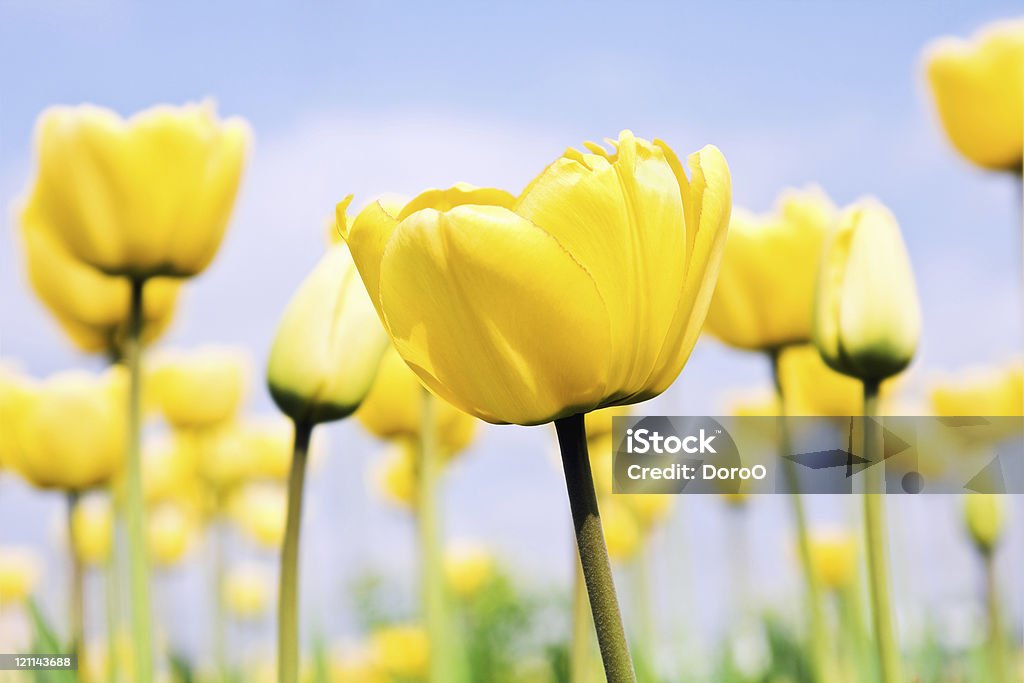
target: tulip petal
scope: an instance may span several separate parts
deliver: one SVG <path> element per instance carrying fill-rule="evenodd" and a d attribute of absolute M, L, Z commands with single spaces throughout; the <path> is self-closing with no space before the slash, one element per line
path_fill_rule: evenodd
<path fill-rule="evenodd" d="M 518 201 L 516 212 L 550 234 L 572 254 L 594 278 L 612 320 L 613 370 L 610 380 L 617 393 L 610 401 L 625 399 L 643 388 L 668 332 L 684 282 L 685 241 L 683 207 L 678 183 L 662 149 L 623 131 L 612 154 L 589 142 L 590 155 L 570 150 L 531 182 Z"/>
<path fill-rule="evenodd" d="M 682 370 L 701 332 L 717 279 L 724 250 L 731 210 L 731 177 L 725 158 L 717 148 L 709 145 L 690 155 L 688 161 L 692 179 L 688 181 L 678 159 L 664 143 L 656 141 L 663 151 L 678 180 L 686 215 L 685 233 L 688 246 L 684 268 L 685 282 L 670 326 L 650 377 L 644 397 L 656 396 L 668 388 Z"/>
<path fill-rule="evenodd" d="M 379 313 L 380 309 L 380 269 L 385 247 L 398 224 L 397 216 L 402 204 L 390 201 L 386 202 L 381 198 L 372 202 L 362 209 L 352 222 L 347 233 L 343 234 L 370 298 Z"/>
<path fill-rule="evenodd" d="M 401 223 L 388 244 L 380 268 L 380 304 L 397 350 L 430 389 L 464 411 L 493 423 L 538 424 L 596 407 L 605 395 L 612 355 L 607 308 L 590 273 L 552 236 L 504 207 L 462 205 L 443 213 L 430 209 L 417 212 Z M 576 403 L 567 407 L 564 397 L 571 396 Z"/>

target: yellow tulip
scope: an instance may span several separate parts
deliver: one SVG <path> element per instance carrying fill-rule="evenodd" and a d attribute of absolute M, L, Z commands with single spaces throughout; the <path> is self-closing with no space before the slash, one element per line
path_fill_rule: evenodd
<path fill-rule="evenodd" d="M 811 339 L 815 284 L 823 245 L 837 218 L 837 210 L 820 189 L 813 188 L 801 191 L 789 190 L 779 198 L 776 210 L 772 215 L 761 217 L 739 210 L 733 213 L 719 277 L 707 316 L 705 330 L 730 346 L 750 350 L 768 350 L 791 344 L 806 343 Z"/>
<path fill-rule="evenodd" d="M 899 373 L 910 363 L 916 350 L 920 333 L 921 317 L 911 265 L 895 218 L 890 211 L 875 200 L 867 199 L 845 209 L 839 228 L 828 243 L 821 266 L 815 309 L 814 342 L 826 363 L 835 370 L 858 379 L 878 381 Z"/>
<path fill-rule="evenodd" d="M 359 285 L 358 277 L 346 245 L 331 246 L 293 296 L 282 317 L 270 354 L 267 370 L 267 379 L 271 394 L 281 411 L 298 423 L 309 425 L 341 419 L 354 412 L 369 392 L 382 357 L 388 345 L 387 335 L 378 321 L 365 289 Z"/>
<path fill-rule="evenodd" d="M 367 645 L 354 648 L 349 647 L 333 655 L 330 662 L 330 683 L 352 683 L 357 681 L 361 683 L 389 683 L 390 679 L 377 660 L 376 654 L 371 646 Z"/>
<path fill-rule="evenodd" d="M 251 451 L 251 475 L 256 478 L 283 480 L 287 479 L 291 464 L 294 424 L 276 415 L 275 417 L 250 421 L 246 425 L 247 440 Z"/>
<path fill-rule="evenodd" d="M 34 382 L 4 364 L 0 364 L 0 468 L 14 468 L 20 454 L 20 436 L 18 427 L 23 421 L 24 412 L 28 406 Z"/>
<path fill-rule="evenodd" d="M 813 533 L 809 541 L 812 567 L 822 586 L 832 590 L 839 590 L 852 584 L 856 577 L 857 569 L 857 541 L 853 535 L 839 531 Z"/>
<path fill-rule="evenodd" d="M 779 380 L 782 390 L 786 414 L 798 416 L 825 416 L 838 417 L 862 414 L 863 387 L 859 381 L 832 369 L 824 362 L 816 348 L 810 344 L 785 348 L 779 356 L 778 367 Z"/>
<path fill-rule="evenodd" d="M 218 428 L 195 434 L 180 434 L 178 438 L 191 444 L 194 451 L 201 479 L 218 495 L 228 492 L 250 478 L 253 472 L 254 459 L 248 434 L 244 425 L 237 423 L 228 423 Z"/>
<path fill-rule="evenodd" d="M 447 584 L 452 593 L 464 599 L 473 598 L 492 579 L 495 573 L 495 563 L 493 555 L 485 548 L 476 543 L 462 542 L 453 544 L 445 551 L 444 562 L 444 571 Z"/>
<path fill-rule="evenodd" d="M 642 535 L 648 535 L 657 524 L 665 519 L 670 512 L 675 498 L 672 494 L 660 494 L 646 493 L 644 494 L 634 494 L 619 496 L 632 513 Z"/>
<path fill-rule="evenodd" d="M 196 519 L 186 506 L 171 502 L 162 502 L 150 509 L 147 519 L 147 533 L 150 556 L 156 565 L 166 567 L 177 565 L 184 557 L 190 548 L 197 531 Z"/>
<path fill-rule="evenodd" d="M 145 500 L 150 503 L 172 500 L 200 500 L 202 483 L 198 475 L 199 452 L 194 439 L 184 435 L 176 435 L 169 438 L 162 439 L 148 443 L 144 449 L 142 466 L 143 474 L 143 491 Z"/>
<path fill-rule="evenodd" d="M 929 46 L 925 58 L 927 75 L 940 119 L 948 137 L 958 152 L 971 162 L 983 168 L 1021 172 L 1024 153 L 1024 19 L 993 23 L 986 27 L 969 41 L 950 37 L 939 39 Z"/>
<path fill-rule="evenodd" d="M 114 525 L 112 508 L 109 498 L 102 496 L 89 496 L 79 500 L 72 511 L 71 526 L 72 547 L 80 561 L 87 565 L 100 566 L 106 565 L 110 557 L 113 540 Z"/>
<path fill-rule="evenodd" d="M 392 625 L 378 629 L 372 634 L 371 641 L 375 658 L 386 672 L 392 676 L 404 679 L 419 679 L 426 675 L 430 655 L 427 635 L 419 625 Z"/>
<path fill-rule="evenodd" d="M 1024 412 L 1024 366 L 1018 360 L 1004 367 L 971 369 L 959 376 L 946 378 L 934 383 L 931 394 L 931 403 L 935 414 L 939 416 L 1021 416 Z"/>
<path fill-rule="evenodd" d="M 34 591 L 42 572 L 42 566 L 36 554 L 27 548 L 13 547 L 0 547 L 0 608 L 25 601 Z"/>
<path fill-rule="evenodd" d="M 586 434 L 589 441 L 612 433 L 614 417 L 626 417 L 630 415 L 631 411 L 631 406 L 613 406 L 587 413 L 585 417 L 585 424 Z"/>
<path fill-rule="evenodd" d="M 282 486 L 265 482 L 249 484 L 232 494 L 227 503 L 228 514 L 241 531 L 249 538 L 264 548 L 274 550 L 280 547 L 285 534 L 287 503 L 287 494 Z"/>
<path fill-rule="evenodd" d="M 204 429 L 223 424 L 235 416 L 243 399 L 249 364 L 245 353 L 238 349 L 222 347 L 206 347 L 188 351 L 168 351 L 155 358 L 151 366 L 147 391 L 170 425 L 178 429 Z"/>
<path fill-rule="evenodd" d="M 80 371 L 63 372 L 52 376 L 30 391 L 21 410 L 20 423 L 14 426 L 18 436 L 18 445 L 14 468 L 28 481 L 38 487 L 68 490 L 84 490 L 109 483 L 122 468 L 125 443 L 124 406 L 126 402 L 126 378 L 120 368 L 115 367 L 100 376 Z"/>
<path fill-rule="evenodd" d="M 201 272 L 212 260 L 223 238 L 239 184 L 248 140 L 248 126 L 240 119 L 219 120 L 210 102 L 179 107 L 157 106 L 125 120 L 110 110 L 90 105 L 48 108 L 39 118 L 36 129 L 37 174 L 21 219 L 52 235 L 76 259 L 106 273 L 140 279 L 156 276 L 189 277 Z"/>
<path fill-rule="evenodd" d="M 405 440 L 400 440 L 387 453 L 377 465 L 373 475 L 377 490 L 382 494 L 385 499 L 399 506 L 413 509 L 416 500 L 417 480 L 415 457 L 416 444 Z"/>
<path fill-rule="evenodd" d="M 612 405 L 636 403 L 658 395 L 670 385 L 682 369 L 699 334 L 716 279 L 731 207 L 729 171 L 719 150 L 709 146 L 689 158 L 690 180 L 672 151 L 664 143 L 641 140 L 625 130 L 611 152 L 588 143 L 589 154 L 570 149 L 533 180 L 518 199 L 500 190 L 464 186 L 424 192 L 396 212 L 377 201 L 367 206 L 349 226 L 341 204 L 338 221 L 368 291 L 400 355 L 432 391 L 465 412 L 492 423 L 538 424 Z"/>
<path fill-rule="evenodd" d="M 243 564 L 230 569 L 224 579 L 222 599 L 229 610 L 236 618 L 243 620 L 250 620 L 258 618 L 266 612 L 270 602 L 271 587 L 269 578 L 261 567 L 253 565 Z"/>
<path fill-rule="evenodd" d="M 607 497 L 602 500 L 601 507 L 601 513 L 606 545 L 609 557 L 614 560 L 623 561 L 632 558 L 640 547 L 642 532 L 632 511 L 616 497 Z"/>
<path fill-rule="evenodd" d="M 964 507 L 964 517 L 968 531 L 977 548 L 984 554 L 988 554 L 994 551 L 1000 540 L 1005 526 L 1006 511 L 1004 502 L 998 494 L 970 494 L 965 496 Z"/>
<path fill-rule="evenodd" d="M 419 437 L 422 425 L 421 418 L 422 393 L 424 389 L 416 375 L 405 363 L 392 346 L 384 355 L 372 388 L 355 415 L 365 429 L 379 438 L 389 439 L 400 438 L 415 439 Z M 450 457 L 460 452 L 470 444 L 477 430 L 478 424 L 476 419 L 456 408 L 442 399 L 437 401 L 435 413 L 435 437 L 443 456 Z"/>
<path fill-rule="evenodd" d="M 28 279 L 35 293 L 53 315 L 74 345 L 86 353 L 104 353 L 117 358 L 125 334 L 130 306 L 130 283 L 124 278 L 108 275 L 74 258 L 56 238 L 36 224 L 23 220 L 21 233 L 24 244 Z M 164 332 L 172 320 L 180 286 L 177 281 L 159 277 L 148 284 L 143 304 L 143 340 L 150 343 Z"/>

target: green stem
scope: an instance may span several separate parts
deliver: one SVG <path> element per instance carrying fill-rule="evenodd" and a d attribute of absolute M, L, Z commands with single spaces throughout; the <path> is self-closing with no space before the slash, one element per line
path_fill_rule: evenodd
<path fill-rule="evenodd" d="M 440 539 L 440 524 L 438 510 L 437 489 L 441 466 L 435 431 L 435 398 L 424 388 L 422 393 L 420 438 L 417 465 L 417 527 L 419 544 L 420 586 L 424 620 L 430 646 L 430 661 L 429 682 L 434 683 L 449 683 L 454 675 L 451 659 L 451 651 L 448 637 L 446 589 L 443 576 Z"/>
<path fill-rule="evenodd" d="M 295 422 L 294 428 L 294 444 L 288 484 L 288 497 L 285 535 L 282 546 L 280 567 L 278 617 L 278 683 L 297 683 L 299 679 L 298 590 L 299 556 L 299 546 L 305 475 L 310 441 L 313 429 L 313 424 Z"/>
<path fill-rule="evenodd" d="M 221 514 L 224 504 L 221 496 L 218 492 L 215 503 L 215 516 L 209 530 L 211 543 L 213 547 L 212 558 L 213 564 L 211 581 L 214 591 L 213 601 L 214 635 L 214 654 L 217 669 L 223 681 L 229 680 L 229 673 L 227 661 L 227 648 L 225 602 L 224 598 L 225 566 L 224 529 Z"/>
<path fill-rule="evenodd" d="M 84 580 L 85 570 L 83 564 L 75 547 L 73 518 L 80 496 L 79 491 L 68 491 L 67 496 L 67 530 L 71 569 L 69 587 L 69 610 L 70 644 L 72 651 L 77 655 L 81 681 L 87 677 L 87 671 L 85 659 L 84 634 Z"/>
<path fill-rule="evenodd" d="M 145 531 L 145 512 L 142 485 L 141 456 L 141 384 L 142 328 L 144 279 L 132 279 L 131 284 L 130 310 L 126 340 L 124 346 L 124 356 L 129 375 L 128 431 L 126 472 L 127 487 L 126 496 L 126 519 L 129 553 L 129 576 L 131 600 L 131 623 L 134 647 L 134 664 L 137 683 L 151 683 L 153 675 L 153 647 L 151 631 L 151 615 L 148 552 Z"/>
<path fill-rule="evenodd" d="M 120 668 L 118 664 L 118 643 L 119 631 L 118 627 L 119 617 L 119 596 L 117 574 L 117 556 L 113 547 L 104 570 L 106 611 L 107 649 L 107 659 L 106 670 L 108 683 L 120 683 Z M 117 534 L 118 528 L 117 514 L 115 511 L 114 524 L 114 533 Z"/>
<path fill-rule="evenodd" d="M 587 447 L 583 414 L 579 414 L 555 421 L 578 549 L 605 671 L 607 683 L 635 683 L 636 679 L 624 630 L 603 533 Z"/>
<path fill-rule="evenodd" d="M 1003 626 L 994 551 L 989 551 L 984 554 L 985 575 L 990 654 L 992 680 L 996 683 L 1006 683 L 1010 680 L 1008 676 L 1009 666 L 1009 659 L 1006 646 L 1006 636 Z"/>
<path fill-rule="evenodd" d="M 785 408 L 784 396 L 779 373 L 779 350 L 772 350 L 771 357 L 773 377 L 781 412 L 778 423 L 779 456 L 789 492 L 789 500 L 796 528 L 799 554 L 806 593 L 806 606 L 810 628 L 811 664 L 814 679 L 819 683 L 825 683 L 828 679 L 826 672 L 828 645 L 828 636 L 824 613 L 820 583 L 812 563 L 809 528 L 801 494 L 799 478 L 796 463 L 787 457 L 791 451 L 791 440 Z"/>
<path fill-rule="evenodd" d="M 875 639 L 878 656 L 882 683 L 902 683 L 900 655 L 894 631 L 888 570 L 885 510 L 883 447 L 883 435 L 878 416 L 878 381 L 864 380 L 864 457 L 870 464 L 863 470 L 865 475 L 864 514 L 866 541 L 866 555 Z"/>
<path fill-rule="evenodd" d="M 642 540 L 633 563 L 633 598 L 635 602 L 635 611 L 638 624 L 636 644 L 636 666 L 642 680 L 657 680 L 654 656 L 655 629 L 651 601 L 650 588 L 649 552 L 647 547 L 650 542 L 650 530 L 647 530 L 648 537 Z"/>
<path fill-rule="evenodd" d="M 573 556 L 575 569 L 574 574 L 570 655 L 570 683 L 591 683 L 590 669 L 593 626 L 593 620 L 590 610 L 589 598 L 581 564 L 577 556 Z"/>
<path fill-rule="evenodd" d="M 872 675 L 874 654 L 870 649 L 870 643 L 866 632 L 861 609 L 861 597 L 857 582 L 852 582 L 848 585 L 839 588 L 836 595 L 843 634 L 839 642 L 843 644 L 843 657 L 853 672 L 850 680 L 859 681 L 871 680 Z"/>

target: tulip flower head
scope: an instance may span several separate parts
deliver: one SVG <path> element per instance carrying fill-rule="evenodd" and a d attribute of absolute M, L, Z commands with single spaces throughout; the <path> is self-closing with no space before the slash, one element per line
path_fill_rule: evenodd
<path fill-rule="evenodd" d="M 112 507 L 109 498 L 105 496 L 88 496 L 79 500 L 72 511 L 71 524 L 71 537 L 73 549 L 80 561 L 89 566 L 105 566 L 110 558 L 113 541 L 114 528 Z"/>
<path fill-rule="evenodd" d="M 242 532 L 261 547 L 271 550 L 278 550 L 285 535 L 287 500 L 286 491 L 282 486 L 267 482 L 248 484 L 232 494 L 227 504 L 228 514 Z"/>
<path fill-rule="evenodd" d="M 927 76 L 940 120 L 948 138 L 958 152 L 971 162 L 983 168 L 1021 173 L 1024 156 L 1024 25 L 1024 19 L 998 22 L 986 27 L 970 40 L 949 37 L 940 39 L 929 46 L 925 57 Z"/>
<path fill-rule="evenodd" d="M 823 586 L 831 590 L 837 590 L 847 587 L 855 580 L 857 571 L 857 542 L 853 535 L 839 531 L 828 531 L 812 534 L 810 541 L 810 549 L 813 571 Z"/>
<path fill-rule="evenodd" d="M 150 510 L 147 520 L 147 533 L 150 556 L 155 565 L 166 568 L 172 567 L 180 563 L 189 550 L 197 530 L 197 524 L 194 515 L 186 506 L 172 502 L 164 502 L 156 505 Z"/>
<path fill-rule="evenodd" d="M 963 511 L 967 529 L 975 545 L 982 554 L 990 554 L 994 551 L 1001 539 L 1005 525 L 1006 510 L 1004 502 L 1000 496 L 995 494 L 970 494 L 965 496 Z"/>
<path fill-rule="evenodd" d="M 419 438 L 422 427 L 422 396 L 425 389 L 416 375 L 391 346 L 385 353 L 372 388 L 355 415 L 357 419 L 365 429 L 379 438 L 388 439 L 402 438 L 412 440 Z M 442 455 L 449 458 L 459 453 L 470 444 L 477 431 L 478 420 L 440 399 L 437 403 L 435 422 L 435 435 Z"/>
<path fill-rule="evenodd" d="M 838 229 L 827 244 L 820 270 L 815 308 L 814 342 L 826 363 L 836 371 L 863 380 L 879 381 L 901 372 L 913 358 L 920 334 L 921 318 L 915 283 L 909 259 L 895 218 L 890 211 L 876 201 L 867 198 L 845 210 Z"/>
<path fill-rule="evenodd" d="M 613 560 L 626 561 L 632 558 L 640 548 L 642 539 L 642 531 L 633 513 L 628 506 L 616 497 L 608 497 L 603 500 L 601 510 L 605 540 L 609 557 Z"/>
<path fill-rule="evenodd" d="M 331 247 L 295 293 L 282 316 L 270 354 L 267 370 L 267 381 L 272 396 L 281 411 L 297 423 L 310 425 L 342 419 L 355 411 L 370 390 L 388 344 L 387 335 L 380 324 L 364 287 L 360 286 L 357 274 L 346 246 L 341 244 Z"/>
<path fill-rule="evenodd" d="M 862 414 L 862 408 L 863 388 L 858 380 L 834 370 L 825 363 L 816 348 L 810 344 L 785 348 L 779 355 L 778 366 L 779 383 L 782 389 L 785 414 L 796 416 L 842 417 Z M 889 383 L 884 383 L 883 394 L 888 389 Z"/>
<path fill-rule="evenodd" d="M 222 598 L 229 611 L 237 618 L 241 620 L 254 620 L 265 614 L 269 605 L 271 592 L 270 580 L 265 571 L 259 566 L 244 564 L 229 569 L 224 581 Z"/>
<path fill-rule="evenodd" d="M 19 426 L 23 421 L 23 413 L 29 403 L 33 381 L 5 365 L 0 363 L 0 468 L 14 468 L 20 451 L 19 440 Z"/>
<path fill-rule="evenodd" d="M 373 472 L 373 479 L 377 489 L 386 500 L 399 506 L 413 510 L 415 505 L 417 484 L 416 459 L 416 443 L 404 439 L 396 442 L 388 451 L 377 465 Z"/>
<path fill-rule="evenodd" d="M 31 596 L 42 573 L 42 567 L 39 559 L 34 552 L 26 548 L 16 547 L 0 547 L 0 610 L 11 605 L 23 602 Z"/>
<path fill-rule="evenodd" d="M 607 406 L 640 402 L 663 392 L 681 371 L 701 329 L 717 276 L 731 205 L 730 177 L 724 159 L 715 147 L 707 147 L 689 158 L 691 179 L 666 144 L 638 139 L 625 130 L 611 152 L 590 143 L 586 154 L 571 149 L 534 179 L 518 198 L 500 190 L 465 186 L 424 192 L 399 210 L 374 201 L 348 225 L 343 202 L 338 211 L 339 228 L 350 247 L 366 288 L 400 355 L 432 392 L 465 412 L 492 423 L 540 424 Z"/>
<path fill-rule="evenodd" d="M 774 214 L 760 217 L 738 210 L 733 212 L 721 269 L 706 321 L 706 331 L 728 345 L 745 350 L 769 350 L 792 344 L 807 343 L 811 338 L 815 287 L 822 247 L 838 216 L 837 210 L 820 189 L 812 188 L 804 191 L 789 190 L 781 196 Z"/>
<path fill-rule="evenodd" d="M 33 214 L 22 212 L 21 234 L 25 250 L 27 275 L 32 288 L 75 346 L 86 353 L 104 353 L 113 358 L 120 356 L 130 310 L 130 284 L 126 279 L 108 275 L 78 260 L 49 232 L 29 220 Z M 143 318 L 142 337 L 144 342 L 152 342 L 166 330 L 172 320 L 180 288 L 179 282 L 168 278 L 156 278 L 147 286 L 142 313 Z"/>
<path fill-rule="evenodd" d="M 931 403 L 935 414 L 941 416 L 1021 416 L 1024 412 L 1024 365 L 1018 360 L 1002 367 L 970 369 L 959 376 L 945 378 L 936 382 L 932 388 Z"/>
<path fill-rule="evenodd" d="M 79 491 L 107 484 L 117 475 L 123 464 L 125 432 L 123 406 L 126 400 L 126 378 L 120 368 L 115 367 L 100 376 L 81 371 L 69 371 L 56 374 L 29 390 L 19 411 L 19 422 L 14 428 L 18 435 L 14 468 L 28 481 L 37 487 Z"/>
<path fill-rule="evenodd" d="M 391 625 L 379 629 L 372 634 L 371 641 L 376 659 L 384 670 L 393 677 L 403 680 L 420 680 L 426 673 L 430 656 L 428 638 L 422 627 L 415 625 Z"/>
<path fill-rule="evenodd" d="M 211 346 L 188 351 L 165 351 L 153 360 L 147 392 L 169 424 L 177 429 L 206 429 L 222 425 L 232 419 L 238 411 L 244 395 L 249 366 L 247 356 L 239 349 Z"/>
<path fill-rule="evenodd" d="M 180 107 L 158 106 L 124 120 L 110 110 L 90 105 L 49 107 L 38 119 L 36 129 L 37 172 L 21 220 L 49 234 L 77 260 L 107 274 L 142 279 L 158 276 L 191 277 L 204 270 L 213 258 L 223 238 L 240 181 L 249 136 L 247 125 L 240 119 L 219 120 L 210 102 Z"/>
<path fill-rule="evenodd" d="M 446 582 L 453 593 L 461 598 L 466 599 L 473 597 L 492 579 L 495 573 L 495 563 L 493 555 L 485 548 L 475 543 L 461 542 L 452 544 L 445 552 L 444 563 L 444 570 Z"/>

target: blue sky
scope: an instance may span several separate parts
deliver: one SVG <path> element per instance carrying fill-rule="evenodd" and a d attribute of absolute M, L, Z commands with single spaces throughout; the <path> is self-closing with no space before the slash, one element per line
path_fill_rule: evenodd
<path fill-rule="evenodd" d="M 127 114 L 151 104 L 214 97 L 222 113 L 247 117 L 255 132 L 254 150 L 229 236 L 215 265 L 191 286 L 168 343 L 235 343 L 246 347 L 260 368 L 279 312 L 293 289 L 321 252 L 325 221 L 340 198 L 354 191 L 357 206 L 381 191 L 411 192 L 460 180 L 518 189 L 564 148 L 630 128 L 641 136 L 664 138 L 683 154 L 711 142 L 723 149 L 732 169 L 736 204 L 761 211 L 787 186 L 818 183 L 841 205 L 871 193 L 890 206 L 902 224 L 920 284 L 926 333 L 916 375 L 1003 359 L 1021 348 L 1019 202 L 1010 179 L 976 171 L 954 155 L 938 130 L 921 77 L 920 53 L 929 39 L 944 34 L 966 35 L 989 20 L 1013 15 L 1016 4 L 1007 2 L 750 2 L 662 3 L 553 2 L 309 3 L 284 7 L 269 3 L 5 2 L 0 7 L 0 202 L 5 206 L 0 233 L 0 352 L 38 374 L 93 362 L 74 355 L 24 286 L 9 205 L 29 182 L 33 119 L 49 104 L 91 101 Z M 489 523 L 506 526 L 499 544 L 538 575 L 561 577 L 568 557 L 559 534 L 568 534 L 560 475 L 547 457 L 548 432 L 494 427 L 452 476 L 448 515 L 453 534 L 490 534 Z M 716 412 L 721 391 L 768 382 L 763 362 L 702 342 L 679 383 L 648 412 Z M 365 501 L 362 471 L 379 447 L 345 425 L 330 435 L 354 455 L 327 468 L 382 531 L 337 554 L 339 562 L 361 552 L 399 567 L 409 558 L 403 520 Z M 779 582 L 789 569 L 782 512 L 770 500 L 755 524 Z M 8 482 L 0 482 L 0 519 L 20 504 L 36 506 L 43 518 L 55 506 Z M 706 525 L 681 521 L 714 552 L 724 552 L 709 539 L 724 519 L 713 509 Z M 19 532 L 0 528 L 0 542 L 45 536 L 42 523 Z M 512 495 L 492 496 L 494 475 L 516 484 Z M 364 533 L 325 512 L 324 529 Z M 970 559 L 961 558 L 959 591 L 970 592 Z M 271 409 L 256 379 L 251 403 L 258 412 Z M 525 499 L 536 503 L 526 516 L 511 512 Z M 835 506 L 821 505 L 822 516 L 836 515 Z"/>

